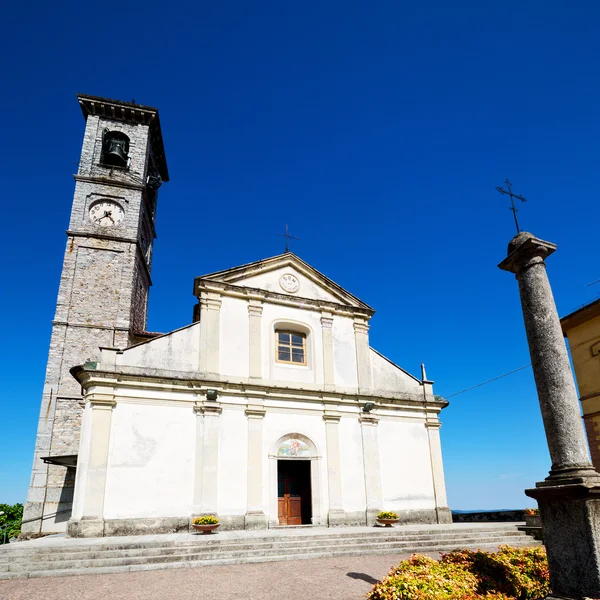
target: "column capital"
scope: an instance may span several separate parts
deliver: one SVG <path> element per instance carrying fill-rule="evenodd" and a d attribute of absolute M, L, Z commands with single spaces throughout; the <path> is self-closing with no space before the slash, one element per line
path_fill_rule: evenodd
<path fill-rule="evenodd" d="M 111 410 L 117 403 L 113 396 L 104 395 L 98 394 L 92 394 L 87 397 L 87 402 L 93 410 Z"/>
<path fill-rule="evenodd" d="M 328 311 L 322 311 L 321 314 L 321 324 L 323 329 L 331 329 L 333 324 L 333 313 Z"/>
<path fill-rule="evenodd" d="M 196 403 L 193 407 L 194 412 L 198 415 L 213 416 L 218 416 L 222 413 L 222 408 L 219 402 L 204 401 L 200 403 Z"/>
<path fill-rule="evenodd" d="M 209 294 L 205 296 L 203 294 L 199 301 L 201 310 L 210 310 L 219 311 L 222 305 L 222 301 L 220 295 L 215 293 L 210 292 Z"/>
<path fill-rule="evenodd" d="M 512 272 L 518 275 L 521 270 L 534 264 L 543 263 L 545 259 L 556 250 L 556 244 L 539 239 L 529 232 L 521 232 L 511 240 L 508 246 L 508 255 L 498 266 L 500 269 Z"/>
<path fill-rule="evenodd" d="M 366 319 L 355 318 L 354 321 L 354 329 L 355 333 L 369 334 L 368 333 L 369 329 L 369 325 Z"/>
<path fill-rule="evenodd" d="M 435 429 L 439 430 L 441 428 L 442 424 L 439 420 L 437 421 L 426 421 L 424 422 L 424 426 L 428 429 Z"/>
<path fill-rule="evenodd" d="M 373 426 L 377 426 L 379 421 L 379 417 L 370 413 L 361 413 L 358 420 L 363 425 Z"/>
<path fill-rule="evenodd" d="M 339 423 L 341 416 L 341 414 L 337 411 L 329 411 L 327 409 L 323 415 L 323 419 L 327 424 L 328 422 L 335 423 Z"/>
<path fill-rule="evenodd" d="M 265 417 L 266 411 L 265 407 L 261 405 L 248 405 L 245 410 L 245 413 L 248 418 L 261 419 Z"/>
<path fill-rule="evenodd" d="M 248 312 L 249 316 L 253 316 L 260 317 L 263 312 L 263 303 L 255 300 L 248 300 Z"/>

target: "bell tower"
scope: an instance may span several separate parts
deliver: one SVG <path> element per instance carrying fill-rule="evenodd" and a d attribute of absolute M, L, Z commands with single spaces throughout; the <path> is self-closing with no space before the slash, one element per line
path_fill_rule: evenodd
<path fill-rule="evenodd" d="M 159 186 L 169 180 L 158 111 L 151 107 L 80 94 L 78 99 L 86 124 L 69 225 L 42 399 L 31 480 L 23 520 L 22 533 L 29 534 L 65 531 L 70 516 L 82 410 L 79 386 L 69 373 L 70 367 L 99 358 L 99 347 L 125 347 L 144 339 L 155 229 L 154 224 Z"/>

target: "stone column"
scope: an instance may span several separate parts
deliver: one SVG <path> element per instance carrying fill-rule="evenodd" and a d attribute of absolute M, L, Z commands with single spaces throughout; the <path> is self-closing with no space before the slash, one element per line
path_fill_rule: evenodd
<path fill-rule="evenodd" d="M 379 418 L 371 413 L 361 413 L 359 419 L 361 426 L 366 498 L 366 525 L 374 525 L 377 514 L 382 510 L 383 499 L 379 449 L 377 426 Z"/>
<path fill-rule="evenodd" d="M 263 307 L 262 302 L 255 300 L 250 300 L 248 305 L 249 323 L 249 375 L 250 379 L 261 379 L 262 377 L 261 331 L 261 326 Z"/>
<path fill-rule="evenodd" d="M 364 394 L 369 394 L 371 390 L 372 384 L 370 356 L 369 338 L 368 335 L 369 327 L 367 319 L 355 318 L 354 323 L 355 338 L 358 378 L 358 383 L 359 393 Z"/>
<path fill-rule="evenodd" d="M 245 529 L 267 529 L 268 521 L 264 512 L 264 502 L 263 467 L 266 456 L 263 450 L 263 424 L 266 411 L 261 404 L 249 404 L 245 412 L 248 418 L 248 451 L 247 512 L 245 516 Z"/>
<path fill-rule="evenodd" d="M 555 251 L 555 245 L 537 238 L 530 233 L 521 232 L 509 243 L 507 259 L 500 263 L 499 268 L 515 273 L 518 281 L 524 320 L 535 379 L 552 465 L 549 476 L 534 489 L 526 490 L 527 495 L 538 500 L 542 519 L 544 540 L 548 555 L 552 594 L 551 598 L 581 599 L 585 597 L 600 598 L 600 476 L 593 468 L 589 459 L 578 401 L 568 356 L 545 266 L 544 259 Z"/>
<path fill-rule="evenodd" d="M 203 292 L 200 301 L 200 358 L 199 371 L 204 374 L 212 376 L 217 376 L 219 372 L 219 345 L 220 323 L 220 314 L 221 300 L 218 294 L 211 292 L 207 293 Z"/>
<path fill-rule="evenodd" d="M 321 318 L 322 332 L 323 359 L 324 387 L 326 391 L 331 391 L 335 390 L 334 361 L 333 338 L 332 325 L 333 327 L 333 314 L 324 311 Z"/>
<path fill-rule="evenodd" d="M 345 514 L 343 507 L 343 500 L 340 445 L 339 434 L 339 426 L 340 416 L 339 412 L 332 410 L 326 410 L 323 417 L 325 421 L 326 433 L 327 465 L 329 498 L 329 526 L 344 525 Z"/>
<path fill-rule="evenodd" d="M 73 527 L 69 526 L 69 534 L 74 537 L 100 537 L 104 535 L 104 503 L 110 434 L 113 408 L 116 404 L 115 399 L 103 398 L 88 399 L 91 423 L 88 440 L 89 444 L 87 467 L 85 477 L 82 516 L 80 521 Z"/>

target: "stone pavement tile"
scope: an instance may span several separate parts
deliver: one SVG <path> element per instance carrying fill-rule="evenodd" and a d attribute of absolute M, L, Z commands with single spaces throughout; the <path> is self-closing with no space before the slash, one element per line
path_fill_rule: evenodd
<path fill-rule="evenodd" d="M 40 578 L 0 581 L 0 600 L 165 600 L 282 600 L 361 600 L 371 588 L 374 582 L 385 576 L 391 567 L 411 554 L 369 555 L 362 557 L 343 557 L 238 565 L 213 566 L 190 569 L 172 569 L 115 574 Z M 430 553 L 432 557 L 439 558 L 439 553 Z"/>

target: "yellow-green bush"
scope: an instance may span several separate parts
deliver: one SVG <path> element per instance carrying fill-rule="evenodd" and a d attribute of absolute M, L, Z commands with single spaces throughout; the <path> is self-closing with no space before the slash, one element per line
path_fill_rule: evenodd
<path fill-rule="evenodd" d="M 537 600 L 545 598 L 549 591 L 549 575 L 545 551 L 541 548 L 515 548 L 508 546 L 501 546 L 498 552 L 492 553 L 477 551 L 462 550 L 443 555 L 442 559 L 438 561 L 422 555 L 414 555 L 393 568 L 383 580 L 375 585 L 366 600 Z"/>

